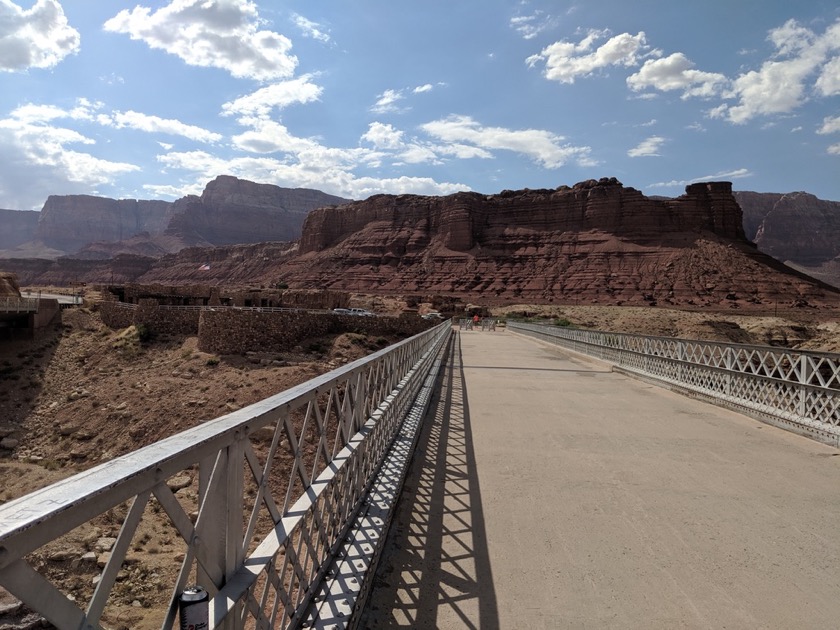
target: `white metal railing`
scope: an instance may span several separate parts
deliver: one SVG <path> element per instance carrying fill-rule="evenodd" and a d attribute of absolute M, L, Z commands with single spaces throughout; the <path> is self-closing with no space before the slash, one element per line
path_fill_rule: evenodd
<path fill-rule="evenodd" d="M 160 628 L 168 629 L 175 623 L 178 595 L 189 582 L 198 582 L 210 592 L 210 628 L 286 628 L 299 626 L 308 602 L 363 501 L 369 485 L 452 329 L 447 321 L 434 328 L 264 400 L 118 458 L 0 506 L 0 585 L 61 629 L 98 629 L 115 622 L 105 612 L 130 547 L 134 547 L 139 524 L 146 519 L 167 518 L 177 532 L 176 541 L 185 555 L 179 569 L 167 578 L 172 595 L 160 616 Z M 94 518 L 119 509 L 127 511 L 119 533 L 88 601 L 65 595 L 51 580 L 52 572 L 39 572 L 35 552 Z M 198 487 L 196 512 L 167 482 L 186 476 Z"/>
<path fill-rule="evenodd" d="M 39 300 L 36 298 L 0 297 L 0 312 L 13 313 L 22 313 L 37 312 Z"/>
<path fill-rule="evenodd" d="M 508 322 L 509 328 L 612 363 L 628 371 L 674 385 L 722 404 L 760 417 L 834 445 L 840 446 L 840 354 L 807 351 L 765 346 L 754 346 L 574 329 L 514 322 Z"/>

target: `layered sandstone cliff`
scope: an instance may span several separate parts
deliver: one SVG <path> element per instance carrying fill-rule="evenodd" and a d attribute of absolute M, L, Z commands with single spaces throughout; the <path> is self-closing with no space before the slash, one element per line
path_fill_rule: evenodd
<path fill-rule="evenodd" d="M 48 198 L 41 211 L 35 238 L 50 247 L 67 252 L 74 252 L 89 243 L 99 241 L 121 241 L 142 232 L 163 232 L 172 214 L 172 203 L 163 201 L 123 199 L 119 200 L 87 195 L 71 195 L 61 196 L 53 195 Z"/>
<path fill-rule="evenodd" d="M 840 256 L 840 202 L 822 200 L 809 193 L 799 192 L 785 194 L 741 192 L 734 194 L 743 210 L 746 233 L 763 251 L 783 261 L 791 261 L 805 265 L 820 264 Z"/>
<path fill-rule="evenodd" d="M 267 184 L 260 184 L 227 176 L 220 176 L 208 183 L 201 197 L 189 196 L 175 202 L 173 216 L 166 229 L 166 235 L 177 237 L 187 246 L 221 245 L 275 241 L 291 241 L 300 238 L 302 224 L 307 214 L 315 208 L 344 204 L 348 200 L 311 189 L 289 189 Z"/>
<path fill-rule="evenodd" d="M 0 249 L 13 248 L 34 238 L 40 213 L 33 211 L 21 211 L 0 209 L 0 242 Z"/>
<path fill-rule="evenodd" d="M 372 292 L 424 292 L 467 296 L 491 302 L 576 302 L 622 304 L 663 304 L 697 306 L 753 306 L 776 303 L 836 303 L 838 294 L 757 251 L 745 237 L 740 209 L 727 181 L 688 185 L 685 195 L 675 199 L 651 199 L 611 178 L 550 190 L 504 191 L 497 195 L 461 193 L 446 197 L 378 196 L 339 208 L 313 211 L 305 223 L 298 256 L 283 264 L 284 275 L 303 285 Z"/>

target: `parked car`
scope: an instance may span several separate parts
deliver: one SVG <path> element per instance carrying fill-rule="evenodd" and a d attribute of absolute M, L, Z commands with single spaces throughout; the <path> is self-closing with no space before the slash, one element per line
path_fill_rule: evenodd
<path fill-rule="evenodd" d="M 431 312 L 421 316 L 423 319 L 432 320 L 442 320 L 446 318 L 441 314 L 442 313 L 437 312 Z"/>
<path fill-rule="evenodd" d="M 355 316 L 359 316 L 372 317 L 376 315 L 372 312 L 361 308 L 350 308 L 348 314 Z"/>
<path fill-rule="evenodd" d="M 350 313 L 350 309 L 344 308 L 335 308 L 331 311 L 335 314 L 348 314 Z"/>

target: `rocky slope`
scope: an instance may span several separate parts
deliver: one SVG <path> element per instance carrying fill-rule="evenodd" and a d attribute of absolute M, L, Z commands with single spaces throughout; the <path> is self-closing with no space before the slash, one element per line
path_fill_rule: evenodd
<path fill-rule="evenodd" d="M 0 209 L 0 226 L 2 226 L 2 230 L 0 230 L 0 249 L 13 248 L 34 238 L 35 232 L 40 213 L 32 211 L 18 211 L 14 210 Z"/>
<path fill-rule="evenodd" d="M 85 195 L 50 196 L 40 213 L 30 212 L 0 211 L 0 220 L 4 228 L 0 240 L 0 249 L 10 250 L 1 256 L 19 258 L 27 254 L 54 259 L 67 254 L 79 259 L 100 260 L 124 254 L 158 257 L 192 246 L 209 247 L 228 244 L 294 240 L 300 237 L 302 223 L 307 213 L 314 208 L 344 203 L 348 200 L 311 189 L 291 189 L 265 184 L 259 184 L 227 176 L 221 176 L 208 183 L 201 196 L 187 196 L 175 202 L 150 200 L 114 199 Z"/>
<path fill-rule="evenodd" d="M 550 190 L 505 191 L 490 197 L 467 192 L 446 197 L 378 196 L 331 210 L 318 210 L 310 214 L 304 227 L 299 255 L 281 263 L 277 272 L 295 285 L 373 292 L 422 292 L 463 295 L 498 304 L 515 301 L 537 303 L 658 304 L 749 308 L 788 303 L 836 304 L 840 294 L 784 266 L 758 251 L 744 236 L 740 209 L 727 182 L 690 185 L 679 199 L 651 199 L 611 178 Z"/>
<path fill-rule="evenodd" d="M 728 182 L 693 184 L 677 199 L 652 199 L 610 177 L 549 190 L 504 191 L 496 195 L 460 193 L 444 197 L 408 195 L 380 195 L 338 207 L 317 209 L 307 216 L 299 243 L 268 243 L 212 248 L 191 248 L 159 259 L 125 255 L 110 261 L 63 260 L 57 263 L 5 261 L 6 270 L 17 272 L 23 285 L 84 281 L 90 283 L 121 283 L 286 284 L 292 288 L 323 288 L 384 295 L 420 294 L 450 296 L 492 304 L 529 303 L 599 304 L 761 309 L 800 305 L 834 307 L 840 300 L 840 293 L 784 265 L 756 249 L 742 229 L 742 215 Z"/>
<path fill-rule="evenodd" d="M 840 202 L 822 200 L 808 193 L 798 192 L 785 194 L 744 192 L 736 192 L 734 195 L 744 213 L 744 227 L 747 238 L 754 241 L 761 251 L 836 286 L 840 286 Z"/>

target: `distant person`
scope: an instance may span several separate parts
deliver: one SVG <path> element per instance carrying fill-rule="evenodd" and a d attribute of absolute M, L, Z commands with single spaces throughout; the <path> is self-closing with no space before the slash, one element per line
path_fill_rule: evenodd
<path fill-rule="evenodd" d="M 474 326 L 477 326 L 480 321 L 480 318 L 478 314 L 475 314 L 473 318 L 473 322 Z"/>

